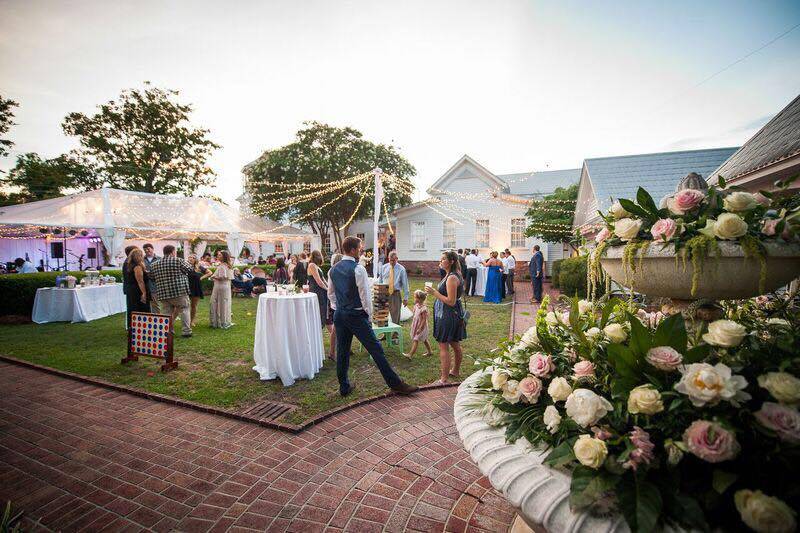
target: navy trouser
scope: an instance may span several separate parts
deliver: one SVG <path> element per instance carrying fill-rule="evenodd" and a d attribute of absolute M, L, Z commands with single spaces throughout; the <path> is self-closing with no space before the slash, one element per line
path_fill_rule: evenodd
<path fill-rule="evenodd" d="M 348 375 L 352 341 L 354 335 L 367 350 L 381 373 L 384 380 L 390 388 L 398 386 L 402 381 L 394 371 L 387 360 L 382 346 L 375 335 L 367 315 L 364 311 L 353 311 L 349 312 L 336 310 L 334 314 L 334 322 L 336 338 L 337 374 L 341 393 L 349 392 L 350 384 Z"/>
<path fill-rule="evenodd" d="M 542 288 L 543 280 L 541 275 L 537 277 L 532 278 L 534 299 L 540 302 L 542 299 L 543 286 Z"/>

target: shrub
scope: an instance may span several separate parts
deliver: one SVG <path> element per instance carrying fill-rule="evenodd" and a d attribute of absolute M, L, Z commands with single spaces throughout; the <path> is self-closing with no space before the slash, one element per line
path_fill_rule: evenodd
<path fill-rule="evenodd" d="M 26 274 L 14 274 L 0 275 L 0 301 L 4 303 L 0 308 L 0 315 L 31 315 L 37 289 L 55 286 L 56 276 L 69 274 L 76 277 L 79 282 L 86 274 L 83 270 L 74 272 L 41 272 Z M 121 270 L 102 270 L 101 275 L 113 275 L 118 281 L 122 280 Z"/>
<path fill-rule="evenodd" d="M 587 294 L 587 259 L 585 255 L 579 257 L 569 258 L 559 261 L 558 274 L 558 287 L 561 293 L 571 297 L 576 295 L 580 297 L 585 298 Z"/>
<path fill-rule="evenodd" d="M 562 260 L 553 261 L 550 267 L 551 274 L 550 275 L 551 283 L 553 288 L 559 288 L 559 275 L 561 268 L 561 264 Z"/>

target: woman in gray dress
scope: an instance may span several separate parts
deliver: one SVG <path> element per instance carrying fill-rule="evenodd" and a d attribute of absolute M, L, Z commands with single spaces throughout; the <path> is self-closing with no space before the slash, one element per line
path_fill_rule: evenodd
<path fill-rule="evenodd" d="M 436 289 L 426 286 L 425 291 L 436 299 L 434 303 L 434 323 L 433 334 L 439 345 L 440 365 L 440 379 L 433 384 L 446 384 L 449 378 L 459 378 L 462 353 L 460 342 L 466 338 L 466 326 L 462 301 L 463 291 L 463 283 L 457 254 L 453 250 L 443 253 L 438 267 L 446 272 Z M 452 360 L 450 353 L 451 347 L 453 352 Z"/>

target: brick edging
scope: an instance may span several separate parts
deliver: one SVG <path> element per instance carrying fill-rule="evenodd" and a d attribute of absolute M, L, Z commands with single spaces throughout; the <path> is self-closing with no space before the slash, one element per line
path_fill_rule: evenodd
<path fill-rule="evenodd" d="M 99 378 L 86 376 L 68 371 L 52 368 L 2 354 L 0 354 L 0 360 L 9 363 L 65 378 L 152 400 L 187 408 L 206 413 L 217 415 L 290 433 L 297 434 L 341 412 L 382 399 L 398 395 L 391 392 L 361 399 L 356 401 L 321 413 L 299 425 L 262 420 L 229 410 L 206 405 L 162 394 L 150 392 L 145 390 L 115 383 Z M 461 382 L 455 382 L 442 385 L 429 384 L 420 386 L 420 391 L 458 386 Z"/>
<path fill-rule="evenodd" d="M 516 309 L 515 311 L 516 303 L 516 294 L 514 294 L 512 299 L 511 306 L 511 317 L 509 329 L 509 340 L 512 340 L 514 337 L 515 327 L 514 329 L 515 323 L 515 317 Z"/>

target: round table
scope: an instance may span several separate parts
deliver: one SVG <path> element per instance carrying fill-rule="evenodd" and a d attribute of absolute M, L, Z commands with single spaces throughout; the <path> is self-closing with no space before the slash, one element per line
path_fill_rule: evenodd
<path fill-rule="evenodd" d="M 315 293 L 304 293 L 281 296 L 274 292 L 259 295 L 256 322 L 254 349 L 255 371 L 258 372 L 261 380 L 270 380 L 279 377 L 284 386 L 292 386 L 297 378 L 312 379 L 323 366 L 324 352 L 319 304 Z"/>

